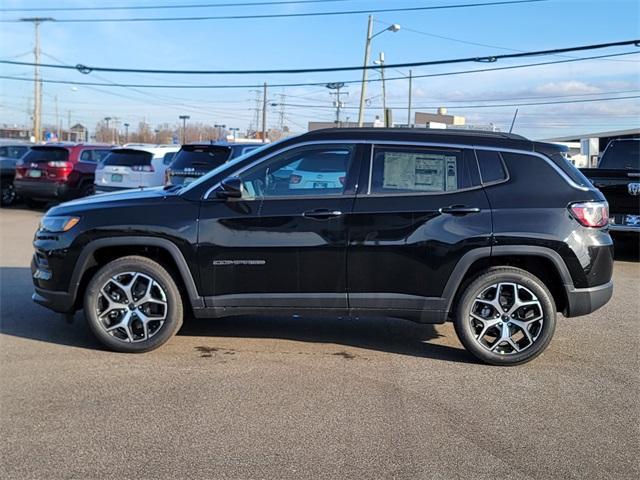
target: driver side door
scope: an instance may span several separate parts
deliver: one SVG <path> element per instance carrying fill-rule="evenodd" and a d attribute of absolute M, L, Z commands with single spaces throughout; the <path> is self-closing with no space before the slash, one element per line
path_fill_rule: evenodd
<path fill-rule="evenodd" d="M 328 309 L 347 310 L 346 275 L 347 219 L 353 206 L 360 163 L 361 145 L 336 143 L 301 145 L 276 153 L 257 164 L 237 173 L 242 185 L 242 197 L 207 206 L 202 210 L 200 219 L 202 265 L 206 265 L 203 279 L 210 278 L 213 295 L 207 302 L 213 307 L 236 308 L 275 308 L 281 310 Z"/>

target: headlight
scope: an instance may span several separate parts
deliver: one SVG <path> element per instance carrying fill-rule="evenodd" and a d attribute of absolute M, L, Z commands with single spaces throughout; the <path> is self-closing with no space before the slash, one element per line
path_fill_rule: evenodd
<path fill-rule="evenodd" d="M 80 221 L 80 217 L 68 216 L 46 216 L 41 219 L 40 224 L 40 230 L 47 231 L 53 233 L 60 233 L 68 231 L 72 228 Z"/>

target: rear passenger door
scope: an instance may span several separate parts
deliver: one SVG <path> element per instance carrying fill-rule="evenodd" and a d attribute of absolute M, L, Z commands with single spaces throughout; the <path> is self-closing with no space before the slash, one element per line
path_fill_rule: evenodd
<path fill-rule="evenodd" d="M 356 199 L 350 220 L 347 277 L 349 307 L 353 309 L 369 309 L 441 311 L 447 307 L 442 297 L 447 281 L 460 258 L 472 248 L 489 246 L 492 227 L 489 204 L 481 186 L 475 154 L 472 149 L 419 145 L 391 145 L 379 144 L 372 146 L 367 167 L 363 167 Z"/>

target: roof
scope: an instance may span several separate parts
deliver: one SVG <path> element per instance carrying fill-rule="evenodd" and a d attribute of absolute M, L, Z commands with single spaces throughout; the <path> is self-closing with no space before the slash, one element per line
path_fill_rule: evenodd
<path fill-rule="evenodd" d="M 155 155 L 173 152 L 177 152 L 180 148 L 180 145 L 156 145 L 134 144 L 128 144 L 122 147 L 118 147 L 113 149 L 114 152 L 123 151 L 142 151 L 150 153 L 155 156 Z"/>
<path fill-rule="evenodd" d="M 522 136 L 503 132 L 493 132 L 474 130 L 402 128 L 331 128 L 311 131 L 297 137 L 297 141 L 304 140 L 351 140 L 358 139 L 374 141 L 399 141 L 445 143 L 449 143 L 465 145 L 477 145 L 532 150 L 534 143 Z"/>

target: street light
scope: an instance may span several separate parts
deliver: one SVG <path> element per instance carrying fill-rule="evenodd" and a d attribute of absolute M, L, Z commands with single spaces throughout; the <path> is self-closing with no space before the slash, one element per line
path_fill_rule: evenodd
<path fill-rule="evenodd" d="M 358 120 L 358 126 L 362 127 L 364 123 L 364 108 L 366 92 L 367 74 L 367 68 L 369 64 L 370 50 L 371 40 L 375 37 L 387 31 L 398 32 L 401 28 L 399 24 L 393 24 L 381 31 L 375 34 L 372 34 L 373 30 L 373 16 L 369 15 L 368 27 L 365 48 L 364 66 L 363 71 L 361 90 Z"/>
<path fill-rule="evenodd" d="M 236 132 L 240 131 L 238 127 L 229 127 L 229 129 L 228 130 L 232 132 L 233 136 L 233 140 L 235 143 L 236 139 Z"/>
<path fill-rule="evenodd" d="M 190 115 L 180 115 L 179 118 L 183 122 L 182 131 L 182 136 L 181 143 L 184 144 L 186 143 L 186 120 L 190 119 Z"/>
<path fill-rule="evenodd" d="M 216 140 L 218 140 L 219 142 L 221 135 L 222 137 L 222 129 L 226 129 L 226 125 L 224 124 L 215 124 L 214 126 L 217 130 L 216 132 L 217 136 Z"/>
<path fill-rule="evenodd" d="M 129 128 L 130 124 L 128 123 L 124 123 L 125 131 L 125 144 L 128 143 L 128 136 Z"/>

